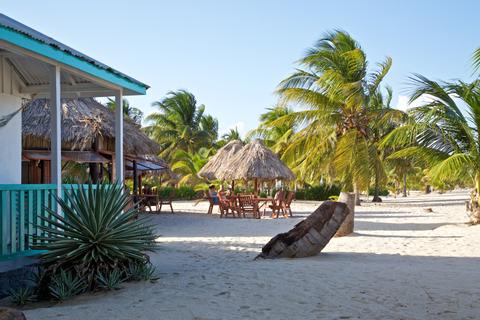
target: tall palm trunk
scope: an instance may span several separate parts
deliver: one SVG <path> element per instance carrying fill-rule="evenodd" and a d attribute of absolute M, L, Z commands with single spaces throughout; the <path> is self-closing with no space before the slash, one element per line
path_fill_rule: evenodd
<path fill-rule="evenodd" d="M 354 186 L 355 200 L 355 204 L 356 206 L 360 206 L 361 205 L 360 198 L 360 192 L 358 188 L 358 186 L 356 182 L 354 182 Z"/>
<path fill-rule="evenodd" d="M 407 175 L 405 172 L 403 175 L 403 195 L 401 196 L 406 197 L 407 197 Z"/>
<path fill-rule="evenodd" d="M 379 177 L 378 170 L 375 170 L 375 183 L 374 194 L 372 202 L 382 202 L 382 200 L 379 195 L 380 188 L 379 183 Z"/>
<path fill-rule="evenodd" d="M 480 191 L 479 193 L 480 187 L 480 172 L 477 172 L 475 176 L 475 189 L 471 194 L 471 199 L 469 204 L 466 209 L 470 211 L 470 214 L 469 212 L 471 223 L 476 224 L 480 223 Z"/>

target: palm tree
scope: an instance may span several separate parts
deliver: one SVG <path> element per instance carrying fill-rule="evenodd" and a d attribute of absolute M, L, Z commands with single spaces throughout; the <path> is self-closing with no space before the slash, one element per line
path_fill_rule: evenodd
<path fill-rule="evenodd" d="M 373 180 L 374 188 L 374 193 L 372 202 L 381 202 L 380 193 L 380 187 L 387 182 L 387 176 L 385 158 L 391 151 L 387 148 L 381 148 L 381 142 L 386 136 L 407 119 L 407 115 L 402 111 L 391 108 L 391 103 L 393 96 L 393 91 L 390 87 L 386 87 L 386 94 L 384 95 L 381 90 L 377 90 L 372 96 L 369 101 L 370 103 L 369 108 L 372 115 L 372 120 L 369 124 L 369 144 L 371 152 L 371 159 L 374 176 Z"/>
<path fill-rule="evenodd" d="M 211 115 L 206 114 L 201 118 L 200 125 L 200 130 L 205 132 L 209 135 L 208 139 L 211 143 L 212 142 L 216 141 L 218 138 L 218 126 L 219 128 L 218 120 Z"/>
<path fill-rule="evenodd" d="M 203 166 L 207 163 L 209 158 L 213 154 L 213 149 L 201 148 L 195 153 L 190 153 L 183 150 L 178 150 L 174 153 L 173 158 L 173 162 L 171 167 L 172 171 L 178 173 L 182 176 L 178 183 L 181 185 L 188 185 L 195 186 L 200 189 L 205 190 L 206 184 L 205 180 L 201 179 L 198 175 L 198 173 Z"/>
<path fill-rule="evenodd" d="M 224 140 L 226 144 L 227 143 L 234 140 L 240 140 L 241 142 L 241 137 L 237 127 L 233 128 L 235 129 L 229 129 L 229 131 L 222 135 L 222 140 Z"/>
<path fill-rule="evenodd" d="M 260 115 L 260 123 L 258 127 L 248 133 L 248 138 L 255 138 L 263 140 L 264 144 L 270 148 L 281 157 L 286 149 L 289 145 L 290 139 L 295 131 L 295 128 L 287 124 L 279 125 L 272 125 L 272 123 L 278 119 L 290 114 L 294 111 L 286 105 L 278 105 L 271 108 L 267 108 L 267 112 Z"/>
<path fill-rule="evenodd" d="M 449 82 L 437 82 L 420 75 L 414 75 L 411 79 L 414 89 L 410 102 L 414 101 L 421 97 L 428 97 L 429 101 L 418 107 L 409 110 L 410 121 L 404 125 L 392 131 L 381 144 L 402 148 L 390 156 L 397 158 L 412 158 L 428 165 L 430 178 L 434 182 L 440 182 L 452 180 L 464 180 L 468 179 L 475 185 L 476 191 L 480 190 L 480 141 L 479 137 L 480 123 L 480 79 L 469 83 L 461 81 Z M 475 206 L 480 205 L 480 199 L 477 191 L 474 198 Z M 461 106 L 466 110 L 465 115 L 461 110 Z M 476 219 L 480 217 L 478 210 Z"/>
<path fill-rule="evenodd" d="M 384 62 L 377 64 L 378 70 L 372 73 L 368 73 L 366 55 L 358 43 L 346 32 L 337 30 L 327 34 L 316 43 L 299 62 L 301 68 L 280 83 L 278 90 L 281 98 L 281 102 L 299 104 L 306 107 L 306 110 L 296 111 L 272 121 L 271 125 L 295 125 L 300 129 L 293 136 L 290 143 L 282 157 L 293 166 L 297 166 L 303 174 L 304 180 L 318 181 L 325 177 L 335 178 L 341 181 L 345 189 L 349 190 L 368 187 L 372 171 L 369 127 L 372 121 L 378 118 L 378 112 L 371 110 L 370 100 L 379 88 L 382 81 L 390 69 L 392 61 L 388 56 Z"/>
<path fill-rule="evenodd" d="M 158 108 L 159 112 L 150 114 L 147 118 L 148 125 L 145 129 L 149 136 L 159 143 L 162 149 L 161 156 L 170 159 L 176 150 L 182 150 L 193 154 L 202 147 L 208 147 L 212 145 L 216 139 L 218 134 L 218 123 L 216 119 L 208 115 L 204 115 L 205 105 L 198 105 L 195 96 L 189 92 L 184 90 L 180 90 L 175 92 L 169 92 L 166 97 L 159 101 L 154 102 L 152 105 Z"/>
<path fill-rule="evenodd" d="M 133 107 L 131 107 L 128 100 L 123 98 L 122 102 L 123 112 L 124 116 L 126 116 L 136 123 L 137 125 L 141 125 L 141 122 L 143 117 L 143 113 L 140 109 Z M 106 104 L 107 108 L 108 108 L 113 111 L 116 109 L 116 103 L 114 99 L 108 98 L 108 102 Z"/>

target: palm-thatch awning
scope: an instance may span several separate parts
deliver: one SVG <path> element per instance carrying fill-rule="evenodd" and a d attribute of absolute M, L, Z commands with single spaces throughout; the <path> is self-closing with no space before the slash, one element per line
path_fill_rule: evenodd
<path fill-rule="evenodd" d="M 101 151 L 113 153 L 115 149 L 115 114 L 93 98 L 80 98 L 78 99 L 62 99 L 62 129 L 61 134 L 63 150 L 92 150 L 94 143 L 100 144 L 95 147 Z M 27 103 L 22 114 L 22 133 L 24 149 L 50 149 L 50 109 L 46 99 L 37 99 Z M 139 126 L 128 119 L 124 120 L 124 146 L 125 154 L 136 156 L 143 155 L 155 155 L 159 153 L 159 145 L 150 139 L 140 130 Z"/>
<path fill-rule="evenodd" d="M 290 180 L 294 180 L 295 176 L 291 170 L 280 160 L 278 156 L 265 146 L 263 144 L 260 140 L 255 140 L 244 147 L 226 164 L 226 168 L 220 172 L 217 178 L 221 180 Z"/>
<path fill-rule="evenodd" d="M 224 174 L 224 170 L 227 169 L 229 163 L 239 151 L 243 148 L 244 144 L 238 140 L 233 140 L 228 143 L 217 151 L 215 155 L 210 159 L 208 163 L 204 165 L 198 173 L 199 176 L 205 178 L 210 181 L 218 179 Z"/>
<path fill-rule="evenodd" d="M 103 156 L 95 152 L 91 151 L 63 151 L 61 155 L 62 161 L 71 161 L 79 163 L 106 163 L 111 161 Z M 51 160 L 51 152 L 48 150 L 24 150 L 22 154 L 23 158 L 27 160 Z"/>

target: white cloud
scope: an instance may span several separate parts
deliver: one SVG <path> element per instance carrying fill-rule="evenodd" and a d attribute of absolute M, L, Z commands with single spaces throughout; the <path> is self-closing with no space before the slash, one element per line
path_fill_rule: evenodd
<path fill-rule="evenodd" d="M 417 99 L 411 103 L 409 103 L 409 99 L 411 98 L 405 95 L 399 95 L 397 104 L 396 109 L 403 110 L 401 111 L 406 111 L 409 109 L 417 107 L 428 103 L 433 101 L 433 97 L 427 94 L 424 94 Z"/>

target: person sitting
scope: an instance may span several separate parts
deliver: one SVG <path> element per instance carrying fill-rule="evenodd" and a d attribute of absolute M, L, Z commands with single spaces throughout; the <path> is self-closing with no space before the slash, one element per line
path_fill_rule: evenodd
<path fill-rule="evenodd" d="M 229 185 L 226 193 L 228 197 L 229 196 L 233 196 L 234 194 L 233 190 L 231 185 Z"/>
<path fill-rule="evenodd" d="M 209 188 L 208 195 L 212 200 L 215 205 L 217 205 L 219 204 L 219 200 L 217 192 L 214 185 L 210 185 Z"/>
<path fill-rule="evenodd" d="M 218 195 L 219 197 L 224 196 L 226 192 L 224 186 L 222 185 L 221 184 L 218 192 Z"/>

